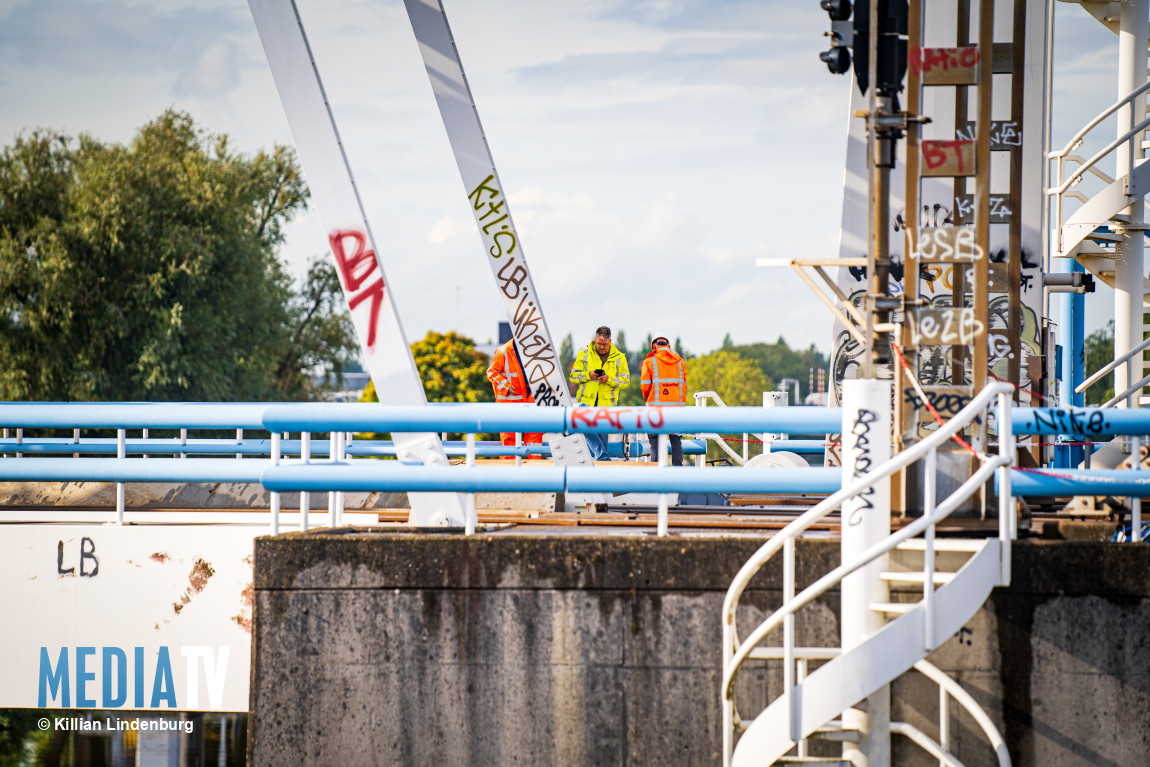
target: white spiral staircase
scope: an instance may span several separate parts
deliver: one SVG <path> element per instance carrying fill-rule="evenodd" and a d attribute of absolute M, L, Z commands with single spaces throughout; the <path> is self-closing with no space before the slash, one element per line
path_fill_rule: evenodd
<path fill-rule="evenodd" d="M 1149 215 L 1130 216 L 1128 210 L 1140 211 L 1146 206 L 1145 195 L 1150 189 L 1150 166 L 1143 155 L 1150 144 L 1145 138 L 1150 119 L 1145 118 L 1144 104 L 1150 82 L 1144 82 L 1086 124 L 1062 149 L 1048 153 L 1054 162 L 1053 181 L 1047 192 L 1053 202 L 1052 229 L 1057 233 L 1053 249 L 1054 258 L 1073 258 L 1090 274 L 1113 289 L 1123 289 L 1141 298 L 1143 312 L 1150 312 L 1150 281 L 1143 276 L 1141 285 L 1122 285 L 1115 263 L 1123 258 L 1122 243 L 1144 235 L 1150 228 Z M 1080 6 L 1115 34 L 1120 34 L 1121 3 L 1090 0 L 1063 0 Z M 1117 137 L 1087 159 L 1075 153 L 1084 145 L 1092 131 L 1117 114 L 1118 122 Z M 1119 393 L 1108 405 L 1126 401 L 1130 395 L 1138 395 L 1138 404 L 1148 404 L 1143 396 L 1147 379 L 1141 379 L 1141 364 L 1126 379 L 1131 384 L 1126 393 Z M 1142 323 L 1132 329 L 1130 345 L 1135 347 L 1138 334 L 1144 339 L 1150 334 L 1150 325 Z M 1120 68 L 1132 67 L 1134 82 L 1145 75 L 1145 67 L 1138 69 L 1130 59 L 1120 61 Z M 1118 168 L 1114 178 L 1099 169 L 1100 163 L 1108 160 Z M 1089 195 L 1077 186 L 1087 178 L 1095 191 Z M 1136 350 L 1115 349 L 1116 360 Z M 1081 204 L 1067 216 L 1071 199 Z M 1113 158 L 1126 158 L 1116 163 Z"/>
<path fill-rule="evenodd" d="M 798 763 L 849 764 L 849 754 L 861 737 L 858 730 L 843 724 L 855 707 L 909 670 L 916 669 L 941 686 L 945 702 L 952 698 L 969 711 L 986 733 L 1001 765 L 1010 764 L 1005 744 L 989 719 L 958 684 L 924 660 L 971 619 L 996 586 L 1009 584 L 1011 543 L 1016 535 L 1013 500 L 1009 490 L 1014 442 L 1009 426 L 1010 386 L 995 383 L 978 394 L 969 405 L 938 431 L 820 503 L 771 539 L 744 565 L 729 590 L 723 612 L 723 662 L 724 764 L 738 766 Z M 919 459 L 926 460 L 923 516 L 822 577 L 796 595 L 795 591 L 795 538 L 810 526 L 846 501 Z M 848 576 L 875 561 L 883 562 L 882 580 L 903 586 L 898 600 L 867 606 L 885 618 L 883 627 L 846 651 L 839 647 L 798 647 L 795 642 L 795 614 Z M 994 399 L 998 399 L 999 451 L 991 457 L 980 453 L 981 465 L 950 497 L 936 505 L 934 495 L 936 450 L 985 413 Z M 935 526 L 984 485 L 996 471 L 999 476 L 999 535 L 992 539 L 935 539 Z M 735 628 L 738 603 L 752 577 L 779 551 L 783 551 L 784 604 L 740 642 Z M 783 691 L 762 711 L 750 719 L 741 718 L 733 700 L 738 675 L 748 660 L 783 661 Z M 944 704 L 937 739 L 905 723 L 891 722 L 890 732 L 907 737 L 945 765 L 963 765 L 949 749 L 949 717 Z M 842 740 L 844 757 L 819 757 L 808 755 L 810 739 Z M 763 646 L 769 637 L 782 630 L 781 646 Z M 823 664 L 808 674 L 807 665 L 814 660 Z"/>

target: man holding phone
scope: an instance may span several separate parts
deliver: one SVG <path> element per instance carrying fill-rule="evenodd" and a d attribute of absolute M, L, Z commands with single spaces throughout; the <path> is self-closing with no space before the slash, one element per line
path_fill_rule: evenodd
<path fill-rule="evenodd" d="M 579 351 L 569 376 L 569 381 L 579 385 L 575 397 L 578 404 L 586 406 L 614 406 L 618 404 L 618 391 L 629 384 L 630 377 L 626 358 L 612 342 L 610 327 L 602 326 L 595 331 L 595 335 L 589 346 Z M 593 460 L 609 460 L 606 445 L 601 434 L 585 434 Z"/>

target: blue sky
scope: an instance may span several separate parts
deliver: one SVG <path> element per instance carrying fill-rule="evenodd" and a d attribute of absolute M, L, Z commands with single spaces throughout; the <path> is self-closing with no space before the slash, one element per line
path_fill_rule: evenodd
<path fill-rule="evenodd" d="M 818 59 L 828 22 L 815 1 L 772 0 L 445 0 L 447 12 L 553 335 L 585 342 L 599 324 L 625 329 L 633 345 L 648 332 L 681 337 L 686 348 L 701 354 L 718 346 L 727 332 L 737 344 L 786 338 L 792 346 L 830 347 L 831 318 L 790 271 L 756 268 L 757 256 L 832 256 L 837 252 L 849 79 L 830 75 Z M 169 106 L 189 112 L 203 128 L 230 135 L 238 149 L 251 151 L 292 140 L 245 0 L 0 0 L 0 136 L 6 144 L 21 130 L 44 127 L 122 142 Z M 433 330 L 459 329 L 482 343 L 493 336 L 502 312 L 401 0 L 297 0 L 409 340 Z M 1064 137 L 1114 99 L 1115 37 L 1079 10 L 1058 2 L 1058 84 L 1055 138 Z M 294 275 L 327 246 L 317 217 L 307 214 L 291 225 L 281 254 Z M 1091 325 L 1109 318 L 1109 305 L 1100 297 L 1091 299 Z"/>

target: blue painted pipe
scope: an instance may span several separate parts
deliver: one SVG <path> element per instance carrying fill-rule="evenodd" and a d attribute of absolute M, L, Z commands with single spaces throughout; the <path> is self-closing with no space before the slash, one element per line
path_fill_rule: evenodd
<path fill-rule="evenodd" d="M 94 403 L 82 402 L 68 403 L 0 402 L 0 424 L 12 427 L 77 428 L 199 428 L 262 429 L 261 416 L 269 403 Z M 296 407 L 294 403 L 283 407 Z"/>
<path fill-rule="evenodd" d="M 510 472 L 507 467 L 444 467 L 408 466 L 394 462 L 348 463 L 280 466 L 266 468 L 260 479 L 267 489 L 277 491 L 377 491 L 532 492 L 720 492 L 829 494 L 841 488 L 841 468 L 784 469 L 720 469 L 704 472 L 691 467 L 674 467 L 642 469 L 602 467 L 538 467 Z"/>
<path fill-rule="evenodd" d="M 1047 473 L 1016 470 L 1012 472 L 1012 491 L 1015 496 L 1066 496 L 1081 495 L 1150 496 L 1150 471 L 1134 470 L 1057 469 Z"/>
<path fill-rule="evenodd" d="M 323 431 L 378 431 L 458 432 L 509 431 L 555 433 L 631 433 L 762 432 L 811 434 L 840 432 L 842 409 L 818 407 L 769 408 L 753 407 L 704 408 L 694 407 L 657 408 L 635 407 L 595 408 L 585 407 L 571 408 L 487 403 L 469 404 L 439 403 L 428 406 L 386 406 L 373 403 L 319 403 L 287 407 L 269 406 L 263 416 L 264 428 L 274 432 Z"/>
<path fill-rule="evenodd" d="M 748 469 L 734 467 L 704 471 L 691 467 L 667 467 L 642 470 L 600 467 L 567 467 L 567 490 L 574 492 L 687 492 L 832 494 L 841 488 L 841 467 Z"/>
<path fill-rule="evenodd" d="M 263 414 L 263 426 L 272 432 L 359 431 L 389 432 L 396 431 L 472 433 L 477 432 L 541 432 L 562 433 L 565 408 L 512 404 L 480 403 L 474 404 L 438 403 L 425 406 L 388 406 L 375 403 L 311 403 L 298 406 L 269 406 Z"/>
<path fill-rule="evenodd" d="M 192 455 L 242 455 L 271 456 L 271 439 L 238 441 L 225 439 L 189 439 L 185 445 L 174 439 L 135 439 L 125 440 L 126 454 L 133 455 L 187 454 Z M 11 438 L 0 440 L 0 453 L 18 453 L 39 455 L 92 454 L 116 455 L 118 442 L 113 438 L 86 438 L 77 443 L 68 438 L 38 438 L 19 442 Z M 476 457 L 484 457 L 541 455 L 550 456 L 550 448 L 545 445 L 505 446 L 493 441 L 477 442 Z M 393 457 L 397 451 L 392 441 L 360 440 L 347 446 L 348 455 Z M 281 440 L 281 456 L 300 456 L 302 444 L 300 440 Z M 462 457 L 466 455 L 466 444 L 460 441 L 443 442 L 445 453 L 450 457 Z M 326 457 L 329 453 L 330 443 L 326 440 L 312 440 L 310 455 L 314 458 Z"/>
<path fill-rule="evenodd" d="M 1017 407 L 1010 410 L 1014 434 L 1053 435 L 1071 435 L 1090 438 L 1102 436 L 1150 434 L 1150 409 L 1084 408 L 1041 408 Z"/>
<path fill-rule="evenodd" d="M 110 460 L 105 458 L 0 458 L 0 481 L 96 481 L 119 482 L 258 482 L 262 471 L 271 463 L 265 460 L 151 458 L 130 458 Z"/>
<path fill-rule="evenodd" d="M 706 441 L 698 439 L 682 439 L 682 448 L 684 455 L 705 455 L 707 451 Z M 646 443 L 636 441 L 631 443 L 631 450 L 630 457 L 634 457 L 647 456 L 651 454 L 650 446 Z M 620 443 L 609 443 L 608 448 L 612 457 L 616 457 L 616 452 L 618 453 L 618 457 L 622 457 L 622 451 L 611 450 L 613 446 Z"/>
<path fill-rule="evenodd" d="M 515 470 L 510 467 L 436 467 L 405 465 L 398 462 L 364 461 L 351 464 L 321 464 L 266 467 L 259 479 L 266 488 L 273 491 L 410 491 L 435 492 L 558 492 L 564 489 L 564 468 L 543 466 Z"/>
<path fill-rule="evenodd" d="M 537 407 L 532 405 L 435 403 L 427 406 L 387 406 L 369 403 L 50 403 L 0 402 L 0 425 L 34 428 L 191 428 L 266 429 L 273 432 L 386 431 L 451 432 L 460 433 L 502 431 L 574 433 L 677 433 L 714 432 L 837 433 L 841 428 L 841 409 L 817 407 L 762 408 L 758 407 L 598 408 Z"/>

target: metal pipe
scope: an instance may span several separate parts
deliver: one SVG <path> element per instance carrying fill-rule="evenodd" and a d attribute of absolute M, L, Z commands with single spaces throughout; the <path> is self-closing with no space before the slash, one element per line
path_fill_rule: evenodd
<path fill-rule="evenodd" d="M 1150 124 L 1150 120 L 1144 120 L 1145 110 L 1141 94 L 1150 84 L 1147 79 L 1147 51 L 1150 10 L 1150 0 L 1131 0 L 1119 4 L 1118 90 L 1120 95 L 1127 94 L 1126 103 L 1117 111 L 1119 136 L 1115 143 L 1116 178 L 1127 177 L 1127 193 L 1131 204 L 1121 212 L 1131 227 L 1116 248 L 1114 283 L 1114 350 L 1127 349 L 1143 339 L 1144 234 L 1139 225 L 1144 221 L 1144 199 L 1135 187 L 1133 169 L 1144 153 L 1137 135 Z M 1125 366 L 1115 369 L 1115 391 L 1126 391 L 1131 388 L 1131 382 L 1142 377 L 1142 359 L 1139 355 L 1127 359 Z M 1123 132 L 1123 125 L 1137 126 Z M 1117 407 L 1129 407 L 1120 400 Z"/>
<path fill-rule="evenodd" d="M 1134 355 L 1137 354 L 1150 347 L 1150 338 L 1147 338 L 1124 354 L 1108 363 L 1073 389 L 1075 393 L 1083 393 L 1088 388 L 1128 359 Z M 1068 350 L 1064 353 L 1073 353 L 1073 350 Z"/>
<path fill-rule="evenodd" d="M 928 654 L 934 650 L 934 590 L 933 586 L 935 566 L 935 528 L 931 524 L 924 533 L 925 548 L 923 568 L 924 638 L 925 650 Z M 924 516 L 929 517 L 933 516 L 935 510 L 937 474 L 937 450 L 931 450 L 925 458 L 924 489 Z"/>
<path fill-rule="evenodd" d="M 799 712 L 796 699 L 794 678 L 795 668 L 795 656 L 794 613 L 788 613 L 784 620 L 784 695 L 787 700 L 788 712 L 788 732 L 790 739 L 796 742 L 802 740 Z M 795 544 L 793 538 L 788 538 L 784 544 L 783 576 L 784 580 L 783 600 L 785 605 L 795 597 Z"/>
<path fill-rule="evenodd" d="M 125 499 L 125 488 L 123 482 L 118 482 L 116 486 L 116 525 L 124 525 Z M 126 455 L 125 447 L 126 435 L 126 429 L 117 429 L 117 459 L 125 459 Z M 22 432 L 18 430 L 18 438 Z M 82 459 L 71 459 L 74 461 L 78 461 Z"/>
<path fill-rule="evenodd" d="M 1011 412 L 1012 429 L 1019 434 L 1044 435 L 1073 434 L 1093 436 L 1150 435 L 1150 409 L 1122 409 L 1093 407 L 1083 408 L 1046 408 L 1012 407 Z"/>
<path fill-rule="evenodd" d="M 1000 563 L 1000 585 L 1009 585 L 1011 576 L 1012 541 L 1017 537 L 1017 526 L 1012 479 L 1013 470 L 1017 463 L 1017 454 L 1012 417 L 1003 417 L 1003 413 L 1012 413 L 1012 399 L 1008 393 L 1000 393 L 998 397 L 997 421 L 999 440 L 999 457 L 1004 459 L 1004 465 L 999 469 L 998 476 Z"/>
<path fill-rule="evenodd" d="M 279 531 L 280 499 L 280 494 L 275 491 L 271 491 L 270 498 L 271 534 L 278 535 Z M 274 466 L 279 464 L 280 460 L 280 434 L 276 432 L 272 434 L 272 449 L 271 464 Z"/>
<path fill-rule="evenodd" d="M 467 493 L 466 497 L 465 512 L 465 535 L 472 535 L 476 532 L 477 522 L 477 512 L 475 504 L 475 497 L 474 493 Z M 475 469 L 476 457 L 475 448 L 476 436 L 474 432 L 469 432 L 466 436 L 467 449 L 466 466 L 470 469 Z M 517 465 L 520 465 L 521 459 L 517 458 Z"/>
<path fill-rule="evenodd" d="M 309 528 L 309 518 L 311 494 L 307 491 L 302 491 L 300 495 L 300 529 L 306 532 Z M 302 432 L 300 441 L 301 445 L 301 459 L 305 465 L 310 464 L 311 452 L 311 434 L 308 432 Z"/>
<path fill-rule="evenodd" d="M 734 433 L 761 431 L 801 434 L 837 433 L 841 425 L 841 409 L 828 407 L 764 408 L 759 407 L 681 408 L 616 407 L 606 408 L 578 407 L 572 408 L 490 403 L 439 403 L 426 406 L 386 406 L 373 403 L 307 403 L 287 408 L 277 405 L 269 405 L 263 416 L 264 429 L 284 431 L 340 429 L 362 431 L 413 431 L 445 429 L 454 432 L 511 431 L 553 433 L 693 433 L 703 431 Z M 3 406 L 0 404 L 0 421 L 4 421 Z"/>
<path fill-rule="evenodd" d="M 657 535 L 665 538 L 668 534 L 668 500 L 666 492 L 661 492 L 659 496 L 657 512 Z M 661 474 L 663 470 L 668 469 L 668 444 L 670 440 L 669 436 L 664 436 L 659 442 L 658 454 L 657 458 L 658 462 L 657 467 Z"/>
<path fill-rule="evenodd" d="M 1077 495 L 1150 496 L 1150 471 L 1142 470 L 1067 469 L 1049 473 L 1036 470 L 1015 470 L 1011 477 L 1012 488 L 1014 496 L 1070 496 Z M 1000 492 L 1002 483 L 996 482 Z"/>
<path fill-rule="evenodd" d="M 1137 404 L 1134 397 L 1140 390 L 1150 382 L 1150 375 L 1146 375 L 1141 378 L 1135 383 L 1103 404 L 1101 408 L 1110 408 L 1116 405 L 1123 405 L 1129 408 L 1136 408 Z M 1139 367 L 1141 362 L 1139 358 L 1138 365 Z M 1116 374 L 1116 384 L 1118 377 Z"/>
<path fill-rule="evenodd" d="M 1130 541 L 1137 542 L 1141 540 L 1142 517 L 1141 508 L 1141 497 L 1135 496 L 1131 498 L 1131 534 Z M 1137 435 L 1131 438 L 1131 456 L 1132 468 L 1138 470 L 1141 466 L 1141 456 L 1140 439 Z"/>
<path fill-rule="evenodd" d="M 267 466 L 260 478 L 266 488 L 285 492 L 311 490 L 371 491 L 376 490 L 479 492 L 644 492 L 651 493 L 692 492 L 827 493 L 839 488 L 841 473 L 837 468 L 777 469 L 753 472 L 733 469 L 699 472 L 689 467 L 669 467 L 654 471 L 641 471 L 618 467 L 534 467 L 517 472 L 511 467 L 477 467 L 464 471 L 457 467 L 438 467 L 363 460 L 340 464 L 312 464 L 286 463 L 276 467 Z M 5 465 L 0 462 L 0 480 L 5 478 Z M 35 463 L 50 463 L 44 459 L 26 459 Z"/>

